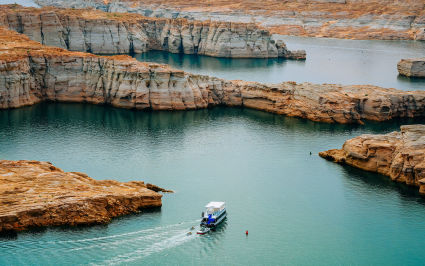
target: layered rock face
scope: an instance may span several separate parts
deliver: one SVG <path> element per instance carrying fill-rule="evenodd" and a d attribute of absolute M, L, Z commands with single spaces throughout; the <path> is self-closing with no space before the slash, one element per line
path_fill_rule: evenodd
<path fill-rule="evenodd" d="M 425 40 L 425 2 L 421 0 L 290 0 L 283 1 L 277 0 L 256 1 L 244 0 L 228 1 L 224 0 L 210 1 L 180 0 L 83 0 L 35 0 L 40 5 L 51 5 L 61 7 L 85 8 L 90 7 L 110 12 L 126 12 L 137 13 L 152 17 L 187 18 L 197 20 L 210 20 L 240 22 L 249 22 L 253 21 L 269 29 L 274 33 L 289 35 L 293 35 L 317 37 L 329 37 L 359 39 L 383 39 L 387 40 L 400 39 Z"/>
<path fill-rule="evenodd" d="M 125 183 L 109 180 L 97 181 L 82 173 L 74 172 L 65 172 L 48 162 L 30 161 L 14 161 L 0 160 L 0 233 L 6 231 L 21 231 L 29 228 L 36 227 L 67 225 L 78 225 L 107 223 L 114 217 L 137 212 L 141 209 L 145 208 L 160 207 L 162 195 L 147 188 L 147 185 L 140 181 L 127 182 Z"/>
<path fill-rule="evenodd" d="M 185 19 L 159 19 L 149 18 L 136 14 L 127 14 L 109 13 L 93 10 L 80 10 L 49 8 L 26 8 L 16 5 L 8 5 L 0 7 L 0 24 L 25 35 L 43 44 L 59 47 L 74 51 L 80 51 L 101 54 L 117 54 L 140 53 L 150 50 L 161 50 L 175 53 L 196 54 L 220 57 L 245 58 L 273 58 L 280 57 L 296 59 L 305 59 L 305 51 L 289 51 L 284 43 L 280 41 L 276 42 L 271 39 L 271 34 L 266 30 L 260 28 L 254 24 L 225 22 L 197 21 L 189 21 Z"/>
<path fill-rule="evenodd" d="M 415 59 L 402 59 L 397 65 L 398 71 L 400 75 L 403 75 L 409 77 L 425 78 L 425 58 L 417 58 Z"/>
<path fill-rule="evenodd" d="M 382 135 L 363 135 L 346 141 L 341 149 L 331 150 L 319 153 L 320 156 L 332 161 L 353 166 L 365 170 L 382 174 L 389 176 L 392 180 L 420 187 L 420 193 L 425 196 L 425 125 L 409 125 L 407 126 L 402 126 L 400 132 L 394 132 Z"/>
<path fill-rule="evenodd" d="M 116 107 L 140 109 L 165 110 L 184 110 L 204 108 L 219 105 L 246 107 L 281 114 L 309 119 L 315 121 L 334 123 L 362 123 L 362 120 L 371 120 L 382 121 L 400 117 L 418 117 L 425 116 L 425 92 L 421 91 L 408 92 L 371 86 L 342 86 L 338 85 L 286 82 L 278 84 L 264 84 L 253 82 L 229 81 L 202 75 L 197 75 L 173 69 L 165 65 L 143 63 L 125 55 L 108 57 L 78 52 L 71 52 L 64 49 L 45 46 L 13 31 L 0 27 L 0 109 L 21 107 L 42 101 L 83 102 L 98 104 L 108 104 Z"/>

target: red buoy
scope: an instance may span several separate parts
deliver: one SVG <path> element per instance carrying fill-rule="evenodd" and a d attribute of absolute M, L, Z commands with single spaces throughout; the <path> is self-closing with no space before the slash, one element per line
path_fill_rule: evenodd
<path fill-rule="evenodd" d="M 246 230 L 246 235 L 248 235 L 248 230 Z"/>

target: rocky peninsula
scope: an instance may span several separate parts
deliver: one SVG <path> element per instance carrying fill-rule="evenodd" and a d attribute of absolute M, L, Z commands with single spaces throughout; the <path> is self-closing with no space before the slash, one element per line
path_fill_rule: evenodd
<path fill-rule="evenodd" d="M 107 223 L 114 217 L 138 212 L 142 209 L 158 207 L 162 205 L 161 199 L 162 195 L 150 189 L 148 184 L 138 181 L 124 183 L 110 180 L 95 180 L 82 173 L 74 172 L 65 172 L 48 162 L 30 161 L 14 161 L 0 160 L 0 233 L 8 231 L 20 231 L 35 227 L 70 225 L 70 226 Z"/>
<path fill-rule="evenodd" d="M 288 35 L 358 39 L 409 40 L 425 40 L 425 6 L 423 1 L 411 0 L 398 1 L 394 0 L 291 0 L 282 1 L 278 0 L 254 1 L 245 0 L 223 1 L 165 0 L 128 0 L 124 1 L 106 0 L 35 0 L 38 4 L 43 6 L 50 5 L 59 7 L 78 8 L 93 8 L 110 12 L 130 12 L 152 17 L 181 18 L 187 18 L 193 20 L 207 20 L 241 22 L 254 22 L 269 29 L 273 33 Z"/>
<path fill-rule="evenodd" d="M 149 18 L 138 14 L 108 13 L 96 10 L 90 10 L 62 9 L 49 7 L 43 8 L 27 8 L 17 5 L 2 5 L 0 9 L 0 25 L 24 34 L 33 40 L 43 44 L 67 49 L 73 51 L 78 51 L 99 54 L 122 54 L 141 53 L 151 50 L 159 50 L 174 53 L 195 54 L 219 57 L 246 58 L 273 58 L 280 57 L 292 59 L 306 59 L 305 51 L 289 51 L 284 42 L 272 40 L 270 32 L 252 23 L 245 23 L 206 21 L 191 21 L 184 19 Z"/>
<path fill-rule="evenodd" d="M 166 65 L 140 62 L 128 56 L 99 56 L 87 53 L 69 51 L 64 49 L 46 46 L 31 40 L 26 36 L 0 26 L 0 109 L 13 108 L 34 104 L 42 101 L 81 102 L 111 105 L 117 107 L 150 110 L 185 110 L 206 108 L 219 105 L 245 107 L 291 116 L 305 118 L 315 121 L 334 123 L 360 123 L 364 120 L 382 121 L 402 117 L 425 117 L 425 91 L 413 91 L 409 92 L 366 85 L 345 86 L 332 84 L 321 84 L 286 82 L 278 84 L 263 84 L 255 82 L 230 81 L 203 75 L 197 75 L 173 69 Z"/>
<path fill-rule="evenodd" d="M 407 125 L 401 127 L 401 131 L 380 135 L 365 134 L 346 141 L 341 149 L 336 149 L 320 152 L 319 156 L 338 163 L 345 164 L 365 170 L 382 174 L 390 177 L 392 180 L 419 187 L 419 192 L 425 196 L 425 125 Z"/>
<path fill-rule="evenodd" d="M 408 77 L 425 78 L 425 58 L 415 58 L 413 59 L 403 59 L 397 64 L 397 68 L 400 75 L 406 76 Z"/>

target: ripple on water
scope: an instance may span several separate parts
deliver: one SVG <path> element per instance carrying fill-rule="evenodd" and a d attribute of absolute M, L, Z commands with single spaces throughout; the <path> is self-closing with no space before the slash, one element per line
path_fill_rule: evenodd
<path fill-rule="evenodd" d="M 258 264 L 309 264 L 325 261 L 331 264 L 388 264 L 419 263 L 425 258 L 418 251 L 424 244 L 417 236 L 424 234 L 424 202 L 405 186 L 391 182 L 388 178 L 332 163 L 317 157 L 317 151 L 340 147 L 346 139 L 364 133 L 385 133 L 398 129 L 400 124 L 424 122 L 407 120 L 359 125 L 332 125 L 291 118 L 245 109 L 219 108 L 186 112 L 140 112 L 80 104 L 56 104 L 46 103 L 31 107 L 0 112 L 0 158 L 47 160 L 67 171 L 82 171 L 95 178 L 102 179 L 112 178 L 120 181 L 143 180 L 178 192 L 164 195 L 162 209 L 114 219 L 107 225 L 71 228 L 58 228 L 20 233 L 13 239 L 0 239 L 0 265 L 31 264 L 134 264 L 147 263 L 156 264 L 203 265 L 226 264 L 235 265 Z M 199 223 L 199 215 L 205 203 L 212 200 L 225 200 L 230 214 L 222 228 L 207 236 L 187 235 L 189 228 Z M 244 231 L 249 230 L 249 237 L 245 236 Z"/>

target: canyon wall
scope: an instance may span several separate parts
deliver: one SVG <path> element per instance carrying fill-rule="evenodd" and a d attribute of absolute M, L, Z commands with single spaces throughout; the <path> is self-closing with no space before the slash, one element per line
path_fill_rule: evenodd
<path fill-rule="evenodd" d="M 73 52 L 59 48 L 44 46 L 19 33 L 0 27 L 0 109 L 21 107 L 42 101 L 83 102 L 98 104 L 108 104 L 116 107 L 140 109 L 165 110 L 183 110 L 205 108 L 218 105 L 246 107 L 291 116 L 305 118 L 315 121 L 334 123 L 360 123 L 364 120 L 382 121 L 400 117 L 425 117 L 425 91 L 408 92 L 367 85 L 345 86 L 330 84 L 321 84 L 286 82 L 278 84 L 263 84 L 255 82 L 229 81 L 203 75 L 197 75 L 173 69 L 165 65 L 139 62 L 129 56 L 97 56 L 89 53 Z"/>
<path fill-rule="evenodd" d="M 365 170 L 382 174 L 390 177 L 392 180 L 420 187 L 420 193 L 425 196 L 425 125 L 410 125 L 406 126 L 402 126 L 400 132 L 393 132 L 388 134 L 378 135 L 366 134 L 346 141 L 341 149 L 331 150 L 319 153 L 320 156 L 338 163 L 345 164 Z"/>
<path fill-rule="evenodd" d="M 402 59 L 402 60 L 398 62 L 397 67 L 399 74 L 404 76 L 411 77 L 421 78 L 425 78 L 425 58 L 415 58 L 413 59 Z"/>
<path fill-rule="evenodd" d="M 101 11 L 91 10 L 60 9 L 54 8 L 26 8 L 16 5 L 5 5 L 0 7 L 0 25 L 24 34 L 43 44 L 64 48 L 73 51 L 79 51 L 100 54 L 118 54 L 141 53 L 150 50 L 161 50 L 173 53 L 198 54 L 219 57 L 246 58 L 270 58 L 281 57 L 295 59 L 305 59 L 305 51 L 289 51 L 284 42 L 272 40 L 269 31 L 260 28 L 254 24 L 226 22 L 196 21 L 189 21 L 185 19 L 161 19 L 149 18 L 136 14 L 129 14 L 107 13 Z"/>
<path fill-rule="evenodd" d="M 187 18 L 193 20 L 209 20 L 239 22 L 254 22 L 278 34 L 317 37 L 328 37 L 358 39 L 378 39 L 391 40 L 398 39 L 425 40 L 425 0 L 419 0 L 288 0 L 284 1 L 276 0 L 255 1 L 243 0 L 225 1 L 227 0 L 207 1 L 183 0 L 83 0 L 35 0 L 42 6 L 51 5 L 59 7 L 88 8 L 93 8 L 109 12 L 125 12 L 138 13 L 145 16 L 173 18 Z"/>
<path fill-rule="evenodd" d="M 0 160 L 0 233 L 7 231 L 20 231 L 35 227 L 72 225 L 70 226 L 106 223 L 114 217 L 137 212 L 145 208 L 162 207 L 161 199 L 162 195 L 150 189 L 142 181 L 124 182 L 119 182 L 111 180 L 95 180 L 82 173 L 74 172 L 65 172 L 48 162 L 30 161 L 16 161 Z"/>

